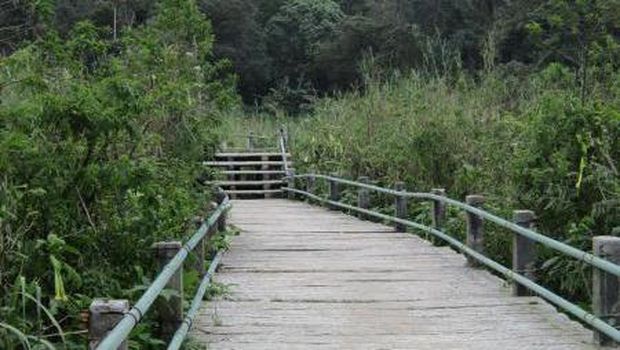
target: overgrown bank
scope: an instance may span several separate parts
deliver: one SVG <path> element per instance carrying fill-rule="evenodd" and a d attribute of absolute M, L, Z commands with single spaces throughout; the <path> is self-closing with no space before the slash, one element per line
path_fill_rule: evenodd
<path fill-rule="evenodd" d="M 409 190 L 427 191 L 433 188 L 446 188 L 450 197 L 463 199 L 466 194 L 484 194 L 487 198 L 487 208 L 509 218 L 513 209 L 531 209 L 537 213 L 539 230 L 555 238 L 587 250 L 591 249 L 591 236 L 617 233 L 620 228 L 620 180 L 618 169 L 620 158 L 620 104 L 619 76 L 615 76 L 611 84 L 598 87 L 588 100 L 582 100 L 570 70 L 554 63 L 538 74 L 524 75 L 497 71 L 475 79 L 464 74 L 448 77 L 430 77 L 415 73 L 406 76 L 394 75 L 387 79 L 373 79 L 368 82 L 364 93 L 352 93 L 322 101 L 310 118 L 300 120 L 292 126 L 294 154 L 301 171 L 336 172 L 346 177 L 368 176 L 389 187 L 396 181 L 405 181 Z M 587 301 L 590 294 L 589 268 L 541 249 L 539 265 L 543 281 L 575 300 Z M 491 256 L 506 264 L 510 263 L 510 234 L 493 227 L 488 227 L 486 244 Z M 447 230 L 461 238 L 464 231 L 462 216 L 453 212 Z M 411 216 L 428 221 L 428 205 L 412 205 Z M 390 198 L 376 198 L 374 206 L 387 209 L 392 203 Z"/>
<path fill-rule="evenodd" d="M 51 347 L 84 349 L 86 342 L 80 312 L 88 307 L 92 297 L 137 298 L 154 270 L 150 247 L 155 240 L 185 239 L 194 228 L 190 220 L 207 208 L 209 194 L 196 180 L 201 174 L 200 162 L 212 153 L 219 141 L 214 131 L 221 120 L 221 113 L 237 102 L 233 79 L 225 72 L 226 65 L 213 59 L 211 53 L 214 40 L 209 23 L 193 1 L 163 0 L 158 2 L 155 16 L 147 25 L 127 29 L 116 41 L 90 22 L 79 22 L 65 41 L 49 26 L 43 35 L 10 56 L 0 58 L 0 349 L 10 349 Z M 149 329 L 142 326 L 132 334 L 134 348 L 146 349 L 158 346 Z M 44 10 L 41 14 L 41 26 L 47 23 Z"/>

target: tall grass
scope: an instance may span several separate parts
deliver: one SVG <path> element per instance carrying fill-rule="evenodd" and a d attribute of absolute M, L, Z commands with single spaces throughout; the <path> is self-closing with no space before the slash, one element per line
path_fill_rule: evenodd
<path fill-rule="evenodd" d="M 397 181 L 405 181 L 409 190 L 427 191 L 433 188 L 446 188 L 450 197 L 462 199 L 468 194 L 484 194 L 487 199 L 487 209 L 509 218 L 513 209 L 532 209 L 538 214 L 538 230 L 589 251 L 592 236 L 610 234 L 620 226 L 620 182 L 617 165 L 620 161 L 620 119 L 617 109 L 620 95 L 613 82 L 603 95 L 593 96 L 587 102 L 581 100 L 570 70 L 559 65 L 552 65 L 540 73 L 531 74 L 519 67 L 502 67 L 474 77 L 458 70 L 452 74 L 398 73 L 368 80 L 364 90 L 322 100 L 315 108 L 315 112 L 292 127 L 294 156 L 301 171 L 337 172 L 346 177 L 368 176 L 387 187 Z M 541 247 L 539 264 L 543 281 L 574 300 L 587 301 L 590 295 L 589 268 L 558 256 Z M 487 252 L 494 258 L 506 264 L 510 263 L 510 234 L 490 226 L 487 231 Z M 463 236 L 462 214 L 454 213 L 447 228 L 454 235 Z M 411 213 L 425 220 L 426 206 L 412 206 Z M 392 205 L 387 199 L 383 206 Z"/>
<path fill-rule="evenodd" d="M 282 128 L 288 130 L 295 127 L 297 119 L 291 118 L 287 118 L 284 114 L 271 115 L 263 113 L 245 113 L 239 110 L 228 114 L 223 120 L 222 125 L 218 127 L 218 132 L 224 140 L 220 146 L 221 150 L 237 148 L 246 148 L 249 134 L 254 134 L 254 147 L 258 148 L 273 149 L 278 149 L 279 131 Z"/>

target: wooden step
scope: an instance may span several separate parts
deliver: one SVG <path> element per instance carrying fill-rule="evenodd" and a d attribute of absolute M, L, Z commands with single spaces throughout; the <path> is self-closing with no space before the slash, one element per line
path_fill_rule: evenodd
<path fill-rule="evenodd" d="M 224 167 L 235 166 L 283 166 L 285 162 L 281 161 L 209 161 L 207 162 L 203 162 L 203 165 L 210 166 Z M 292 161 L 288 161 L 288 165 L 292 165 Z"/>
<path fill-rule="evenodd" d="M 227 148 L 223 150 L 222 149 L 221 153 L 245 153 L 247 152 L 252 153 L 279 153 L 280 150 L 277 148 L 256 148 L 249 150 L 246 148 Z"/>
<path fill-rule="evenodd" d="M 275 185 L 280 185 L 284 183 L 284 181 L 282 180 L 265 180 L 249 181 L 241 180 L 239 181 L 217 181 L 213 183 L 213 184 L 221 186 L 254 186 Z"/>
<path fill-rule="evenodd" d="M 225 171 L 221 171 L 222 174 L 227 175 L 286 175 L 286 172 L 283 170 L 227 170 Z M 289 168 L 289 170 L 295 170 L 290 168 Z"/>
<path fill-rule="evenodd" d="M 243 152 L 241 153 L 216 153 L 215 157 L 218 158 L 247 158 L 270 157 L 277 157 L 281 158 L 283 154 L 274 152 L 272 153 L 261 153 L 247 152 Z M 287 153 L 285 157 L 291 157 L 291 153 Z"/>
<path fill-rule="evenodd" d="M 224 192 L 230 195 L 255 195 L 276 194 L 281 194 L 282 190 L 277 189 L 279 190 L 225 190 Z"/>

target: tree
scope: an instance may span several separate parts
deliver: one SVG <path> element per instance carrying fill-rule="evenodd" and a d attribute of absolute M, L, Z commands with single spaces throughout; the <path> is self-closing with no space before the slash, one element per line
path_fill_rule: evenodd
<path fill-rule="evenodd" d="M 259 23 L 259 8 L 255 2 L 240 0 L 210 0 L 202 2 L 202 9 L 209 17 L 213 25 L 216 38 L 214 49 L 216 57 L 230 59 L 239 77 L 239 90 L 246 103 L 252 103 L 267 93 L 272 79 L 271 59 L 268 54 L 264 30 Z"/>
<path fill-rule="evenodd" d="M 293 81 L 308 79 L 312 81 L 311 70 L 322 41 L 330 39 L 334 36 L 338 23 L 343 19 L 344 15 L 337 3 L 332 1 L 316 0 L 290 0 L 284 4 L 274 16 L 267 23 L 268 46 L 270 54 L 274 61 L 277 72 L 277 79 L 288 77 Z"/>
<path fill-rule="evenodd" d="M 536 40 L 541 51 L 540 63 L 547 63 L 551 61 L 556 61 L 567 64 L 575 69 L 576 79 L 580 86 L 581 101 L 585 101 L 592 87 L 590 72 L 595 67 L 600 72 L 599 78 L 604 78 L 607 73 L 616 68 L 620 52 L 617 35 L 620 31 L 620 0 L 553 0 L 547 2 L 538 9 L 537 14 L 528 26 L 529 31 Z"/>

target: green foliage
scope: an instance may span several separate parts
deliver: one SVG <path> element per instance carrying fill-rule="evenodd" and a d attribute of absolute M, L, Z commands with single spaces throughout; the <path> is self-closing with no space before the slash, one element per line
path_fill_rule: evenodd
<path fill-rule="evenodd" d="M 267 24 L 268 43 L 271 55 L 275 58 L 277 64 L 284 69 L 280 74 L 281 76 L 296 79 L 308 74 L 309 66 L 317 52 L 321 41 L 330 40 L 338 23 L 344 15 L 337 4 L 332 1 L 306 0 L 292 0 L 285 3 L 273 17 L 272 16 Z"/>
<path fill-rule="evenodd" d="M 577 76 L 581 86 L 581 97 L 583 101 L 593 88 L 592 81 L 604 81 L 617 67 L 616 63 L 620 50 L 615 34 L 620 27 L 620 3 L 616 1 L 559 1 L 555 0 L 542 4 L 527 27 L 540 48 L 542 57 L 567 64 L 577 69 Z M 592 80 L 591 75 L 596 75 L 596 79 Z"/>
<path fill-rule="evenodd" d="M 62 329 L 74 329 L 79 325 L 79 311 L 87 308 L 91 297 L 121 297 L 142 278 L 136 279 L 135 269 L 153 271 L 149 246 L 159 240 L 184 239 L 192 228 L 187 219 L 194 216 L 208 201 L 208 195 L 196 180 L 201 174 L 200 161 L 212 153 L 219 141 L 214 133 L 225 109 L 238 103 L 233 79 L 227 72 L 229 65 L 212 58 L 213 38 L 210 25 L 193 0 L 161 0 L 157 5 L 155 14 L 150 24 L 127 31 L 116 43 L 108 39 L 104 30 L 90 22 L 78 22 L 72 30 L 70 39 L 64 40 L 52 32 L 0 61 L 0 213 L 0 311 L 2 348 L 18 348 L 22 341 L 36 342 L 41 336 L 52 344 L 64 342 Z M 143 346 L 155 346 L 145 328 L 132 340 Z M 17 302 L 15 288 L 24 282 L 27 293 L 39 297 Z M 84 340 L 74 336 L 66 341 L 82 345 Z"/>
<path fill-rule="evenodd" d="M 523 80 L 503 67 L 486 75 L 478 82 L 464 74 L 431 77 L 415 73 L 409 75 L 393 74 L 386 79 L 374 78 L 368 81 L 364 93 L 356 92 L 321 100 L 310 117 L 292 125 L 293 150 L 299 170 L 326 173 L 336 171 L 349 178 L 367 176 L 390 188 L 395 181 L 405 181 L 410 189 L 424 191 L 445 187 L 452 198 L 463 198 L 468 194 L 480 193 L 487 197 L 487 208 L 509 219 L 513 209 L 528 208 L 537 212 L 539 231 L 585 250 L 591 249 L 591 236 L 610 234 L 620 225 L 620 180 L 617 165 L 620 160 L 620 116 L 617 112 L 618 95 L 601 94 L 592 97 L 592 102 L 583 104 L 580 98 L 580 86 L 571 77 L 570 69 L 556 64 Z M 556 253 L 542 249 L 541 253 L 542 281 L 574 300 L 585 301 L 589 298 L 589 270 L 575 260 L 556 257 Z M 510 233 L 492 226 L 486 229 L 486 251 L 498 261 L 509 264 Z M 446 227 L 449 233 L 461 238 L 464 231 L 463 216 L 453 212 Z M 410 210 L 410 216 L 428 222 L 428 207 L 415 205 Z M 391 198 L 377 198 L 372 205 L 379 210 L 393 206 Z"/>
<path fill-rule="evenodd" d="M 514 61 L 540 69 L 553 62 L 561 63 L 574 69 L 581 86 L 581 100 L 601 87 L 594 82 L 604 80 L 613 72 L 618 60 L 617 35 L 620 9 L 617 0 L 577 1 L 555 0 L 486 0 L 482 1 L 442 0 L 331 0 L 327 1 L 307 0 L 200 0 L 200 9 L 212 20 L 217 41 L 213 43 L 215 57 L 230 60 L 239 80 L 239 90 L 247 105 L 261 104 L 266 96 L 266 109 L 272 110 L 275 103 L 293 115 L 309 111 L 306 96 L 323 95 L 358 87 L 363 84 L 363 72 L 359 65 L 369 54 L 386 70 L 427 69 L 430 63 L 436 66 L 456 65 L 471 71 L 493 69 L 496 65 Z M 12 51 L 24 38 L 39 38 L 47 34 L 46 28 L 56 28 L 63 37 L 70 33 L 75 23 L 88 18 L 98 26 L 103 37 L 109 38 L 150 20 L 156 15 L 156 2 L 141 0 L 118 1 L 114 0 L 96 1 L 42 0 L 36 1 L 10 1 L 5 4 L 7 11 L 0 11 L 0 23 L 7 23 L 6 28 L 0 28 L 0 51 Z M 456 54 L 445 63 L 446 47 Z M 186 15 L 187 11 L 180 7 L 171 12 Z"/>
<path fill-rule="evenodd" d="M 243 33 L 251 31 L 255 40 L 239 42 L 239 36 L 228 30 L 220 37 L 216 46 L 225 47 L 227 55 L 246 61 L 241 54 L 248 51 L 248 44 L 257 54 L 257 60 L 266 63 L 259 76 L 252 70 L 253 77 L 259 77 L 267 89 L 263 89 L 267 109 L 272 111 L 274 102 L 291 114 L 308 112 L 306 96 L 321 95 L 360 86 L 364 79 L 361 64 L 369 55 L 386 70 L 428 67 L 430 62 L 437 66 L 453 65 L 453 57 L 458 61 L 456 67 L 466 66 L 471 69 L 494 65 L 496 60 L 507 61 L 515 58 L 527 61 L 532 57 L 514 48 L 531 49 L 530 41 L 523 28 L 528 12 L 534 7 L 527 1 L 470 1 L 398 0 L 380 1 L 358 0 L 336 1 L 266 1 L 256 0 L 249 2 L 250 11 L 233 17 L 235 2 L 216 2 L 220 8 L 215 10 L 216 28 L 242 28 Z M 256 88 L 249 100 L 243 84 L 242 91 L 248 103 L 257 101 Z M 243 82 L 248 77 L 245 64 L 239 72 Z M 446 47 L 457 54 L 446 62 Z M 266 44 L 269 49 L 266 57 L 263 50 Z M 427 50 L 429 45 L 434 45 L 434 51 Z"/>
<path fill-rule="evenodd" d="M 217 39 L 214 48 L 214 54 L 218 57 L 224 57 L 231 60 L 239 77 L 239 89 L 247 103 L 254 103 L 256 99 L 268 93 L 269 85 L 273 75 L 272 60 L 267 51 L 266 35 L 259 18 L 261 11 L 255 1 L 235 0 L 208 0 L 202 2 L 204 11 L 211 19 Z M 269 5 L 277 2 L 268 0 Z"/>
<path fill-rule="evenodd" d="M 144 272 L 154 270 L 147 248 L 156 240 L 184 238 L 193 228 L 187 221 L 209 201 L 197 179 L 206 177 L 198 164 L 220 144 L 216 133 L 237 134 L 252 130 L 271 136 L 280 123 L 291 124 L 294 152 L 300 167 L 328 173 L 335 170 L 352 177 L 367 175 L 386 187 L 399 179 L 420 190 L 445 186 L 456 199 L 475 192 L 487 195 L 489 209 L 508 218 L 512 209 L 531 208 L 539 214 L 539 230 L 587 250 L 593 234 L 620 234 L 620 185 L 618 167 L 620 144 L 620 74 L 618 70 L 618 2 L 614 0 L 581 1 L 343 0 L 205 0 L 115 1 L 27 0 L 0 3 L 0 169 L 0 348 L 46 347 L 66 343 L 67 348 L 79 347 L 84 341 L 64 330 L 77 328 L 80 313 L 95 296 L 136 298 L 151 280 Z M 544 282 L 580 302 L 589 298 L 589 269 L 541 248 L 541 270 L 546 272 Z M 497 228 L 488 228 L 486 249 L 497 260 L 508 264 L 509 233 Z M 158 348 L 147 321 L 132 334 L 132 348 Z M 237 85 L 245 102 L 252 105 L 259 116 L 222 119 L 230 106 L 238 106 Z M 450 212 L 447 231 L 462 239 L 462 214 Z M 428 205 L 410 206 L 411 216 L 428 223 Z M 379 211 L 388 212 L 391 199 L 378 196 L 370 204 Z M 212 244 L 226 250 L 230 235 L 217 235 Z M 287 114 L 310 114 L 310 118 L 285 120 Z M 353 204 L 356 194 L 350 190 L 342 198 Z M 261 139 L 261 146 L 272 146 L 272 139 Z M 216 285 L 211 292 L 222 293 L 227 289 Z M 196 275 L 186 281 L 195 287 Z M 266 120 L 265 111 L 278 117 Z"/>

